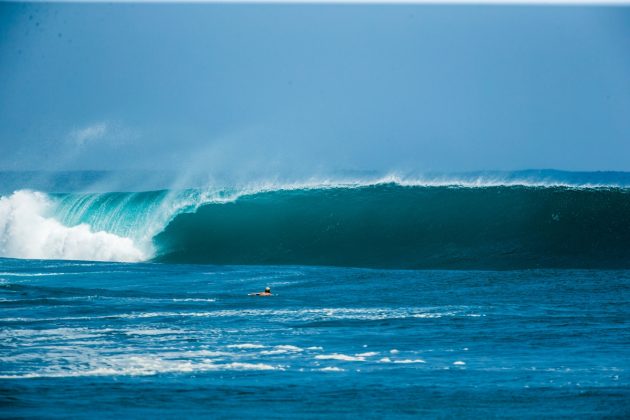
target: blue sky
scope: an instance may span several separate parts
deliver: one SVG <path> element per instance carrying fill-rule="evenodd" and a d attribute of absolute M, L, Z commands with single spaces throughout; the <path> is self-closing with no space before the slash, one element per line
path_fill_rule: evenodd
<path fill-rule="evenodd" d="M 532 168 L 576 170 L 630 170 L 630 7 L 526 6 L 345 5 L 107 4 L 44 4 L 0 3 L 0 170 L 45 169 L 192 169 L 197 171 L 310 175 L 344 170 L 421 171 L 510 170 Z"/>

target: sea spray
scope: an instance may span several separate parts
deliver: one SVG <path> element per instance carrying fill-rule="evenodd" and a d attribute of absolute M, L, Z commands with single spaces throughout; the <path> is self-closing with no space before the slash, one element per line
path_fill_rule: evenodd
<path fill-rule="evenodd" d="M 0 256 L 33 259 L 62 259 L 108 261 L 140 261 L 146 258 L 145 254 L 137 247 L 131 239 L 102 231 L 93 231 L 88 224 L 80 224 L 71 227 L 65 226 L 50 215 L 54 205 L 46 195 L 38 192 L 24 191 L 18 191 L 8 197 L 0 197 Z"/>

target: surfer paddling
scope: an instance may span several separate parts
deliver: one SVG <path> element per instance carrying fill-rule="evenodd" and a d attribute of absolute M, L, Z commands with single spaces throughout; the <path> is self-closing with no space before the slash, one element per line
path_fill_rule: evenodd
<path fill-rule="evenodd" d="M 272 296 L 272 295 L 270 287 L 266 287 L 264 291 L 265 292 L 250 293 L 249 296 Z"/>

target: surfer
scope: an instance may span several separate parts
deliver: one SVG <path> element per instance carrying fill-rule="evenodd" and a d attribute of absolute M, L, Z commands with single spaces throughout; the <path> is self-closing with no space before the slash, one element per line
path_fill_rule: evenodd
<path fill-rule="evenodd" d="M 249 296 L 272 296 L 270 287 L 266 287 L 264 291 L 265 292 L 250 293 Z"/>

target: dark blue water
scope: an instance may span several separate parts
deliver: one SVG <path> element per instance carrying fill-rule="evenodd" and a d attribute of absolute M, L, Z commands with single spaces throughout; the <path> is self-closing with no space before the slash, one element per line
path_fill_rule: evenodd
<path fill-rule="evenodd" d="M 292 266 L 206 266 L 151 264 L 94 263 L 0 259 L 0 417 L 175 417 L 206 416 L 216 418 L 255 417 L 267 418 L 336 416 L 345 417 L 605 417 L 630 415 L 630 270 L 574 270 L 470 271 L 386 270 Z M 272 287 L 273 297 L 251 297 L 246 294 L 267 286 Z"/>

